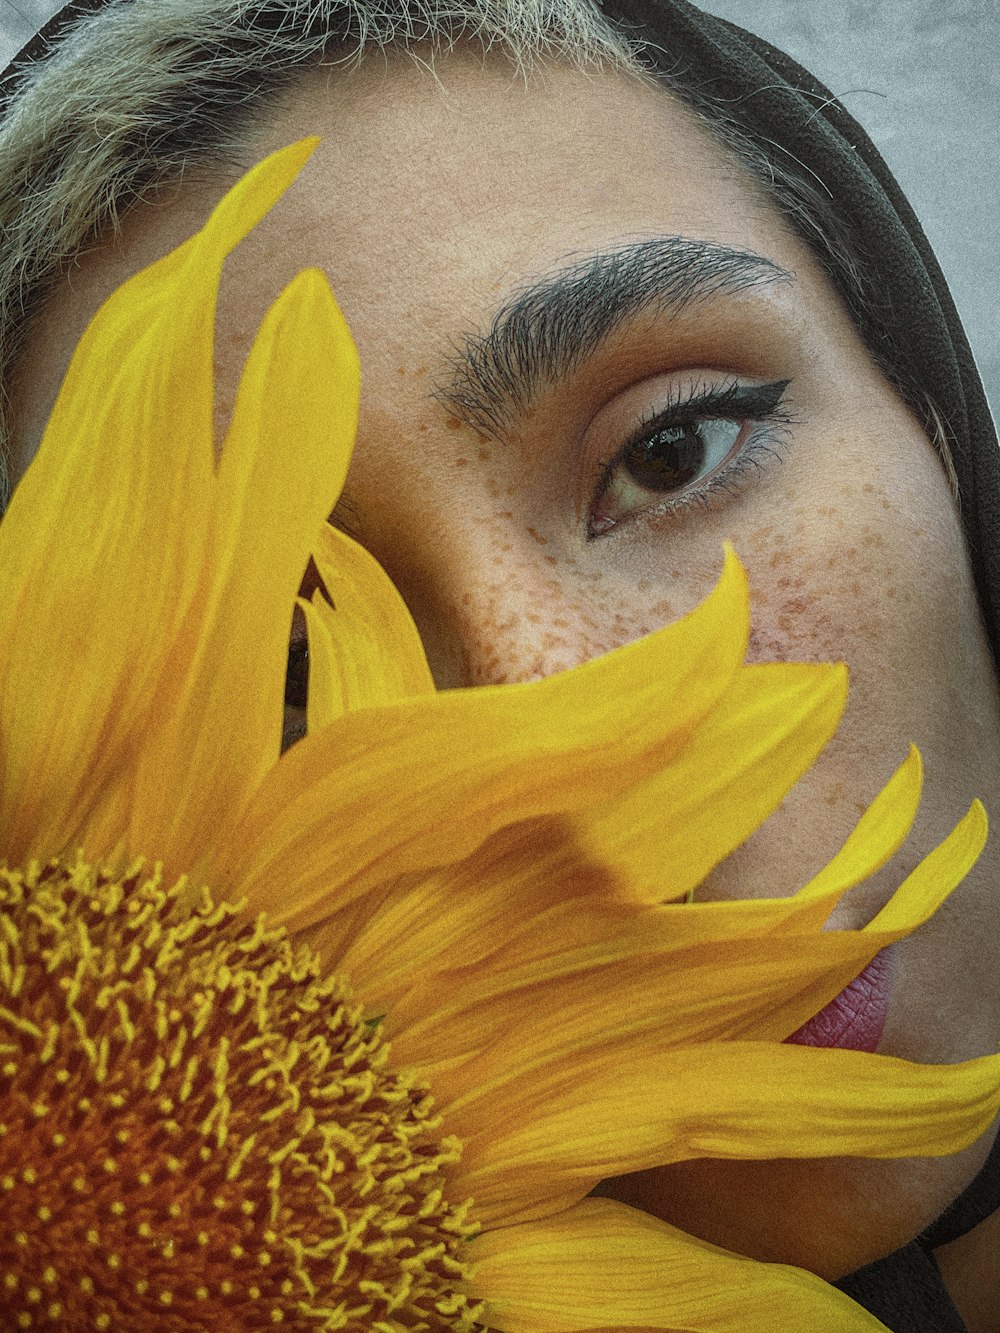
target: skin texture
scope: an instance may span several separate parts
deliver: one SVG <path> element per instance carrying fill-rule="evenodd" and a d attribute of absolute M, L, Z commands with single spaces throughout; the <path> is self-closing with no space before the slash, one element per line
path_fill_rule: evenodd
<path fill-rule="evenodd" d="M 411 606 L 440 686 L 532 679 L 570 666 L 648 632 L 691 609 L 718 577 L 723 539 L 730 538 L 749 570 L 753 599 L 752 660 L 847 660 L 852 692 L 840 733 L 772 820 L 698 891 L 702 899 L 790 894 L 833 853 L 914 740 L 924 753 L 927 778 L 920 821 L 898 860 L 842 903 L 832 924 L 860 928 L 978 795 L 989 801 L 1000 788 L 1000 705 L 946 473 L 918 423 L 876 370 L 841 303 L 807 248 L 684 108 L 666 93 L 623 75 L 552 68 L 520 81 L 502 61 L 457 52 L 436 62 L 436 78 L 400 57 L 369 62 L 350 75 L 314 71 L 256 133 L 246 161 L 309 133 L 325 140 L 288 195 L 228 263 L 218 322 L 218 429 L 224 429 L 241 363 L 266 307 L 300 267 L 324 268 L 358 340 L 364 374 L 360 436 L 339 518 L 385 565 Z M 490 435 L 465 423 L 437 396 L 455 347 L 523 283 L 576 257 L 667 234 L 754 250 L 790 271 L 794 280 L 634 319 Z M 992 1132 L 961 1154 L 941 1160 L 687 1164 L 610 1183 L 605 1190 L 729 1248 L 838 1276 L 907 1242 L 963 1188 L 988 1153 Z M 597 537 L 587 534 L 601 472 L 644 416 L 695 387 L 790 380 L 783 443 L 706 502 L 658 513 L 659 496 Z M 898 947 L 892 1007 L 881 1050 L 915 1059 L 949 1062 L 992 1052 L 1000 1035 L 1000 957 L 991 942 L 997 883 L 997 843 L 992 840 L 978 867 L 934 920 Z M 126 276 L 193 231 L 230 181 L 192 182 L 128 217 L 120 241 L 88 253 L 39 318 L 14 390 L 22 463 L 32 453 L 75 340 L 100 300 Z"/>

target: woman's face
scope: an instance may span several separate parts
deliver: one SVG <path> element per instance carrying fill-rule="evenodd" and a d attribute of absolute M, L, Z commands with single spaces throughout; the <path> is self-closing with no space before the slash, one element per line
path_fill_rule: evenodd
<path fill-rule="evenodd" d="M 286 197 L 227 264 L 217 332 L 218 430 L 223 431 L 242 362 L 265 308 L 303 265 L 323 267 L 353 328 L 363 363 L 363 407 L 357 449 L 337 519 L 378 557 L 408 599 L 440 686 L 531 680 L 605 652 L 687 612 L 715 583 L 727 537 L 748 566 L 753 596 L 752 660 L 847 660 L 853 680 L 849 706 L 838 736 L 774 818 L 702 888 L 701 898 L 789 895 L 829 858 L 914 740 L 926 758 L 926 796 L 917 829 L 898 861 L 839 907 L 833 925 L 860 928 L 977 794 L 989 801 L 1000 788 L 1000 711 L 955 508 L 942 465 L 918 424 L 875 369 L 838 298 L 807 249 L 674 98 L 625 76 L 555 68 L 521 82 L 501 63 L 456 53 L 437 62 L 436 78 L 402 60 L 371 61 L 351 76 L 313 72 L 255 136 L 248 160 L 309 133 L 324 142 Z M 908 1240 L 959 1192 L 985 1157 L 989 1136 L 955 1158 L 895 1162 L 693 1163 L 614 1182 L 609 1190 L 727 1247 L 838 1275 Z M 915 1059 L 950 1062 L 992 1051 L 1000 1034 L 1000 957 L 992 943 L 997 843 L 937 917 L 897 948 L 892 1006 L 881 1049 Z M 31 455 L 77 336 L 105 293 L 197 227 L 229 182 L 191 183 L 129 217 L 120 243 L 89 253 L 37 322 L 14 392 L 21 460 Z"/>

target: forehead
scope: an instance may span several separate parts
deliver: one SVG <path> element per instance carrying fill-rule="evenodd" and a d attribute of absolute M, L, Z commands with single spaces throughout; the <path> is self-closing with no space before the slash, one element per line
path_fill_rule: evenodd
<path fill-rule="evenodd" d="M 391 398 L 393 375 L 420 363 L 431 381 L 440 382 L 457 348 L 473 341 L 526 285 L 554 273 L 584 270 L 588 259 L 630 248 L 634 254 L 663 237 L 689 239 L 752 253 L 807 279 L 819 300 L 839 305 L 806 247 L 796 238 L 761 188 L 687 107 L 662 86 L 623 72 L 579 70 L 556 64 L 520 77 L 506 62 L 459 50 L 439 59 L 431 72 L 403 56 L 368 62 L 352 73 L 315 69 L 259 124 L 247 148 L 246 163 L 305 134 L 319 134 L 323 142 L 287 196 L 234 257 L 220 310 L 227 326 L 252 331 L 279 290 L 305 263 L 325 270 L 358 340 L 369 391 L 376 385 Z"/>
<path fill-rule="evenodd" d="M 425 390 L 442 379 L 457 347 L 474 338 L 526 283 L 623 247 L 640 248 L 658 237 L 687 238 L 754 253 L 796 275 L 796 287 L 830 315 L 840 304 L 805 246 L 796 238 L 762 190 L 685 105 L 663 87 L 628 73 L 550 65 L 520 76 L 506 61 L 458 49 L 427 68 L 402 55 L 370 59 L 353 71 L 312 68 L 279 102 L 260 109 L 244 145 L 242 167 L 304 135 L 320 135 L 321 145 L 284 198 L 227 262 L 220 299 L 217 374 L 218 415 L 228 415 L 243 358 L 267 309 L 286 283 L 306 265 L 324 269 L 349 321 L 361 352 L 368 403 L 400 401 L 402 375 L 423 374 Z M 69 287 L 55 297 L 14 386 L 21 451 L 36 442 L 75 343 L 100 300 L 129 275 L 190 235 L 232 181 L 194 176 L 158 201 L 132 210 L 118 240 L 83 257 Z"/>
<path fill-rule="evenodd" d="M 521 77 L 504 62 L 459 50 L 439 60 L 431 73 L 399 55 L 384 65 L 372 60 L 349 74 L 315 70 L 257 130 L 247 162 L 304 134 L 318 133 L 324 141 L 286 200 L 251 241 L 270 254 L 290 247 L 321 260 L 345 303 L 364 285 L 379 290 L 383 308 L 410 314 L 414 298 L 427 313 L 488 311 L 526 278 L 610 245 L 673 233 L 809 262 L 760 188 L 686 107 L 663 87 L 626 73 L 547 66 Z"/>

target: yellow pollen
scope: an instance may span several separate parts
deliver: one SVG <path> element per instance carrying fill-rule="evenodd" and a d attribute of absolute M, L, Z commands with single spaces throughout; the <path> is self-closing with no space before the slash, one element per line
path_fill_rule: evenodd
<path fill-rule="evenodd" d="M 32 1321 L 29 1313 L 25 1312 L 21 1312 L 18 1316 L 18 1327 L 21 1329 L 30 1329 Z"/>
<path fill-rule="evenodd" d="M 4 998 L 15 1018 L 3 1033 L 11 1083 L 4 1086 L 9 1133 L 0 1132 L 0 1220 L 9 1241 L 0 1292 L 12 1328 L 20 1307 L 30 1326 L 92 1330 L 241 1327 L 254 1323 L 351 1330 L 422 1327 L 433 1333 L 482 1333 L 478 1307 L 466 1297 L 465 1241 L 469 1211 L 448 1201 L 449 1168 L 458 1160 L 458 1144 L 444 1137 L 427 1087 L 393 1065 L 382 1035 L 368 1025 L 341 978 L 323 979 L 318 960 L 283 933 L 183 881 L 170 888 L 138 865 L 120 880 L 81 864 L 53 863 L 24 872 L 0 868 L 0 938 L 8 952 L 2 965 L 25 974 L 18 996 Z"/>

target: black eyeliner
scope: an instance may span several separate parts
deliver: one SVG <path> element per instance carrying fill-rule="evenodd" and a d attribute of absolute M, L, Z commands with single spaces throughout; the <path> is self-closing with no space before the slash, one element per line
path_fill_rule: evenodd
<path fill-rule="evenodd" d="M 732 419 L 763 419 L 772 415 L 780 405 L 791 382 L 787 379 L 760 385 L 732 384 L 723 388 L 708 388 L 696 392 L 689 397 L 660 407 L 641 423 L 613 460 L 611 466 L 631 447 L 640 442 L 658 428 L 705 418 L 711 416 Z"/>
<path fill-rule="evenodd" d="M 788 422 L 791 418 L 780 409 L 786 393 L 792 381 L 788 378 L 761 384 L 746 384 L 735 381 L 725 386 L 696 388 L 688 397 L 674 399 L 656 408 L 638 426 L 610 460 L 601 467 L 591 507 L 592 512 L 604 494 L 615 472 L 631 450 L 666 428 L 688 425 L 709 418 L 766 422 Z M 695 498 L 705 498 L 703 493 L 693 492 L 686 496 L 680 496 L 670 507 L 678 507 Z M 591 539 L 602 536 L 608 530 L 588 533 Z M 618 527 L 618 520 L 611 526 Z M 722 468 L 723 476 L 728 469 Z"/>

